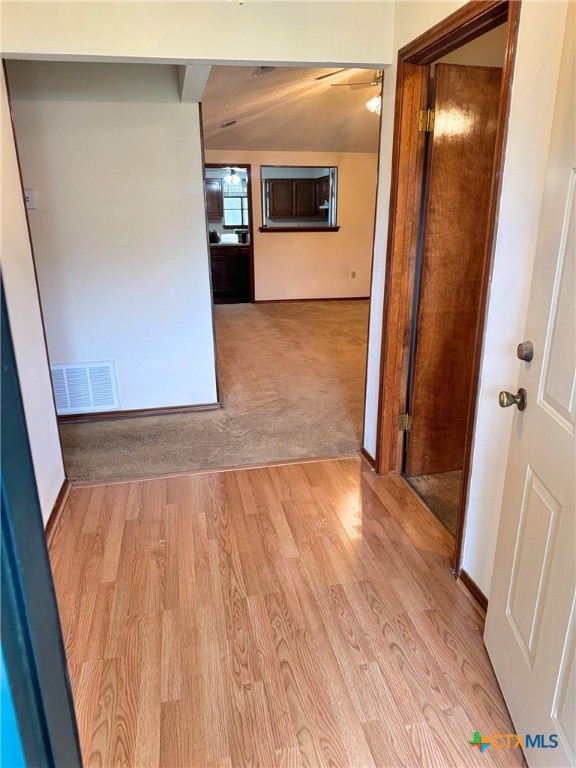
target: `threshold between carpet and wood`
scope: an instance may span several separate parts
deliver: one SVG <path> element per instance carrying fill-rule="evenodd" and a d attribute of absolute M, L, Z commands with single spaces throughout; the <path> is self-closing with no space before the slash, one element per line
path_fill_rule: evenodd
<path fill-rule="evenodd" d="M 359 451 L 362 433 L 368 313 L 368 300 L 221 305 L 215 307 L 216 340 L 220 393 L 223 408 L 215 411 L 62 424 L 60 430 L 67 476 L 71 482 L 95 482 L 155 476 L 186 471 L 268 463 L 277 461 L 349 455 Z"/>

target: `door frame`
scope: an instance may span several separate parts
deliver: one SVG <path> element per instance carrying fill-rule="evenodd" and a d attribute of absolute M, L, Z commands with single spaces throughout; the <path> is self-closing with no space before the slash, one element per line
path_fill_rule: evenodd
<path fill-rule="evenodd" d="M 399 414 L 406 411 L 408 400 L 407 392 L 416 262 L 423 187 L 426 134 L 419 131 L 420 111 L 427 108 L 428 84 L 430 65 L 436 60 L 507 21 L 508 25 L 505 58 L 503 70 L 495 154 L 490 194 L 489 214 L 485 242 L 480 298 L 480 311 L 473 341 L 474 364 L 469 397 L 471 405 L 467 423 L 462 483 L 455 541 L 453 571 L 458 577 L 461 572 L 463 537 L 470 478 L 489 283 L 492 270 L 497 222 L 518 30 L 521 0 L 472 0 L 398 51 L 391 185 L 386 263 L 375 469 L 379 475 L 402 474 L 404 431 L 399 429 Z"/>
<path fill-rule="evenodd" d="M 249 223 L 248 227 L 250 240 L 249 244 L 250 248 L 249 262 L 250 272 L 250 303 L 255 303 L 255 287 L 254 264 L 254 250 L 253 227 L 253 205 L 251 164 L 241 162 L 234 165 L 234 167 L 246 169 L 247 175 L 247 192 L 249 216 Z M 216 163 L 204 162 L 204 170 L 215 169 L 226 169 L 231 167 L 231 163 Z M 209 224 L 207 217 L 207 228 Z M 208 245 L 210 252 L 210 242 Z"/>

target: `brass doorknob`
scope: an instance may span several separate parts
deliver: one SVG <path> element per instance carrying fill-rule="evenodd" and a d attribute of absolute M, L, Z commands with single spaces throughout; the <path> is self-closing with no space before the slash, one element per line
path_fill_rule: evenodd
<path fill-rule="evenodd" d="M 527 393 L 524 388 L 520 388 L 516 395 L 513 394 L 507 391 L 501 391 L 499 395 L 499 403 L 500 407 L 505 408 L 516 404 L 520 411 L 524 411 L 527 405 Z"/>

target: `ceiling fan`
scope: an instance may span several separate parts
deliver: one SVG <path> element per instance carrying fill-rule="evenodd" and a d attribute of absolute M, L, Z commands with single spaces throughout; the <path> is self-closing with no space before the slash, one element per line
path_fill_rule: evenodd
<path fill-rule="evenodd" d="M 383 80 L 383 70 L 376 70 L 376 77 L 371 82 L 365 81 L 361 82 L 343 83 L 337 83 L 331 84 L 331 87 L 344 87 L 367 86 L 382 86 Z M 323 75 L 315 78 L 317 81 L 332 77 L 342 72 L 346 71 L 346 69 L 341 69 L 334 72 Z"/>

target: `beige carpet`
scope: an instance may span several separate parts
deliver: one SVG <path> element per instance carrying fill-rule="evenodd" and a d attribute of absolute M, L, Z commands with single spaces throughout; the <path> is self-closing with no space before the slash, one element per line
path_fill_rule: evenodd
<path fill-rule="evenodd" d="M 405 479 L 423 500 L 431 511 L 452 535 L 456 535 L 459 502 L 462 478 L 462 471 L 456 471 L 431 475 L 425 475 L 417 477 L 406 477 Z"/>
<path fill-rule="evenodd" d="M 197 469 L 256 464 L 273 461 L 344 455 L 359 451 L 362 427 L 368 310 L 368 301 L 340 301 L 336 302 L 313 302 L 221 305 L 215 306 L 220 393 L 224 408 L 218 411 L 103 421 L 63 425 L 60 430 L 67 474 L 71 481 L 102 481 L 150 476 Z"/>

